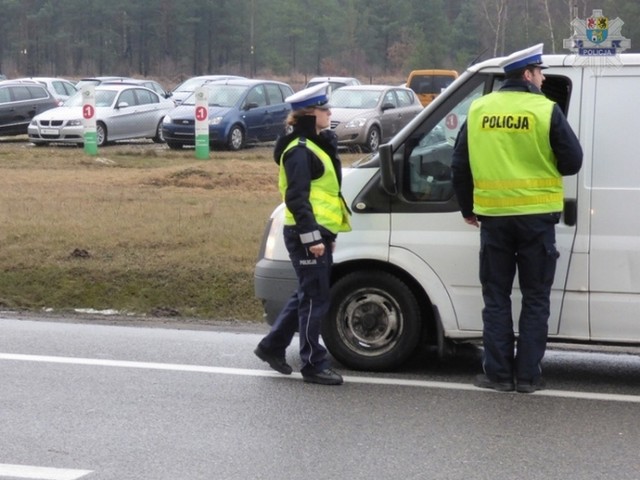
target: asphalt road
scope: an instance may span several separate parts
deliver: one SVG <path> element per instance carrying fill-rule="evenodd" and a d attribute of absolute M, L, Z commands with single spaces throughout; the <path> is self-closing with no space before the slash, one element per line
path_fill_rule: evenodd
<path fill-rule="evenodd" d="M 464 350 L 444 365 L 428 355 L 418 357 L 401 371 L 386 374 L 355 372 L 338 367 L 346 383 L 336 388 L 305 384 L 297 373 L 287 377 L 274 373 L 251 353 L 266 328 L 261 325 L 225 325 L 186 329 L 146 325 L 123 326 L 20 319 L 0 314 L 0 479 L 104 480 L 295 479 L 564 479 L 640 479 L 640 348 L 597 352 L 552 347 L 545 360 L 545 375 L 550 389 L 529 395 L 488 391 L 471 386 L 472 377 L 479 371 L 479 352 L 475 349 Z M 297 354 L 292 347 L 288 360 L 297 367 Z"/>

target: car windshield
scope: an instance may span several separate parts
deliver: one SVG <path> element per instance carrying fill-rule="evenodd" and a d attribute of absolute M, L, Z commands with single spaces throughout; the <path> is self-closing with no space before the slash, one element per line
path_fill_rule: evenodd
<path fill-rule="evenodd" d="M 235 85 L 215 85 L 209 84 L 209 106 L 226 107 L 234 107 L 247 90 L 247 86 Z M 195 105 L 195 95 L 191 94 L 181 105 Z"/>
<path fill-rule="evenodd" d="M 205 80 L 197 78 L 191 78 L 176 87 L 175 87 L 174 91 L 192 91 L 196 88 L 204 84 Z"/>
<path fill-rule="evenodd" d="M 97 90 L 95 93 L 95 107 L 106 107 L 111 106 L 118 92 L 111 90 Z M 84 102 L 83 96 L 81 91 L 79 91 L 71 96 L 64 104 L 64 106 L 73 107 L 82 106 Z"/>
<path fill-rule="evenodd" d="M 345 88 L 341 88 L 332 93 L 330 103 L 332 108 L 370 109 L 376 107 L 383 92 L 376 90 L 350 90 Z"/>

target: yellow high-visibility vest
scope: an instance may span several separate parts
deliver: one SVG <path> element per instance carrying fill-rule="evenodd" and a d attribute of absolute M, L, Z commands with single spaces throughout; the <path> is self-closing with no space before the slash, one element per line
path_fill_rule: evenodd
<path fill-rule="evenodd" d="M 284 164 L 284 156 L 288 151 L 297 146 L 304 146 L 312 152 L 324 165 L 324 172 L 322 176 L 311 181 L 309 200 L 317 223 L 334 233 L 351 231 L 349 212 L 344 200 L 340 194 L 340 188 L 335 170 L 330 156 L 317 145 L 308 139 L 299 138 L 293 140 L 284 150 L 280 158 L 279 187 L 283 200 L 287 189 L 288 184 Z M 285 207 L 285 225 L 295 225 L 295 220 L 289 209 Z"/>
<path fill-rule="evenodd" d="M 474 211 L 475 215 L 498 216 L 558 212 L 563 210 L 563 189 L 562 178 L 556 167 L 556 159 L 550 144 L 549 135 L 553 102 L 543 96 L 526 92 L 495 92 L 472 102 L 467 121 L 470 164 L 474 182 Z"/>

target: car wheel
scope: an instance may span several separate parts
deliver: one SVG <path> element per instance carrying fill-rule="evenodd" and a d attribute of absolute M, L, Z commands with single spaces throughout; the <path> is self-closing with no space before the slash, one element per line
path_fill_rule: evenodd
<path fill-rule="evenodd" d="M 105 125 L 101 122 L 97 122 L 96 127 L 96 138 L 97 146 L 102 147 L 106 145 L 108 141 L 107 133 L 107 129 Z"/>
<path fill-rule="evenodd" d="M 377 126 L 372 126 L 367 134 L 366 143 L 364 146 L 367 152 L 371 152 L 372 153 L 377 151 L 380 145 L 380 131 Z"/>
<path fill-rule="evenodd" d="M 167 144 L 170 149 L 175 150 L 179 150 L 183 148 L 183 144 L 178 142 L 171 141 L 167 141 Z"/>
<path fill-rule="evenodd" d="M 162 127 L 163 123 L 162 119 L 161 119 L 157 126 L 156 131 L 156 135 L 151 140 L 155 143 L 164 143 L 165 141 L 163 136 Z"/>
<path fill-rule="evenodd" d="M 242 149 L 245 140 L 244 133 L 242 127 L 238 125 L 234 125 L 229 133 L 227 144 L 227 147 L 231 150 L 236 151 Z"/>
<path fill-rule="evenodd" d="M 398 368 L 416 350 L 421 336 L 420 310 L 416 298 L 406 283 L 396 276 L 388 273 L 372 271 L 359 271 L 347 275 L 335 282 L 331 289 L 331 305 L 329 314 L 323 325 L 322 336 L 327 348 L 336 359 L 349 368 L 378 371 Z"/>

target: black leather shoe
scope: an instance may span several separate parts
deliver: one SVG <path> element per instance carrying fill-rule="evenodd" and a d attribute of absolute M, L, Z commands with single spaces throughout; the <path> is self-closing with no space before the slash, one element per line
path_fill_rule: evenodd
<path fill-rule="evenodd" d="M 544 389 L 547 386 L 543 378 L 539 378 L 533 381 L 528 381 L 518 380 L 516 387 L 517 392 L 522 393 L 532 393 L 536 391 Z"/>
<path fill-rule="evenodd" d="M 328 368 L 322 371 L 314 373 L 304 373 L 302 374 L 304 382 L 311 383 L 326 385 L 340 385 L 344 382 L 342 376 L 332 370 Z"/>
<path fill-rule="evenodd" d="M 254 351 L 255 355 L 263 361 L 268 363 L 271 368 L 283 374 L 288 375 L 292 373 L 292 367 L 286 363 L 285 358 L 277 356 L 269 352 L 258 346 Z"/>
<path fill-rule="evenodd" d="M 481 388 L 491 389 L 502 392 L 509 392 L 515 390 L 515 386 L 513 382 L 503 381 L 494 381 L 482 373 L 481 375 L 477 375 L 474 381 L 474 385 Z"/>

